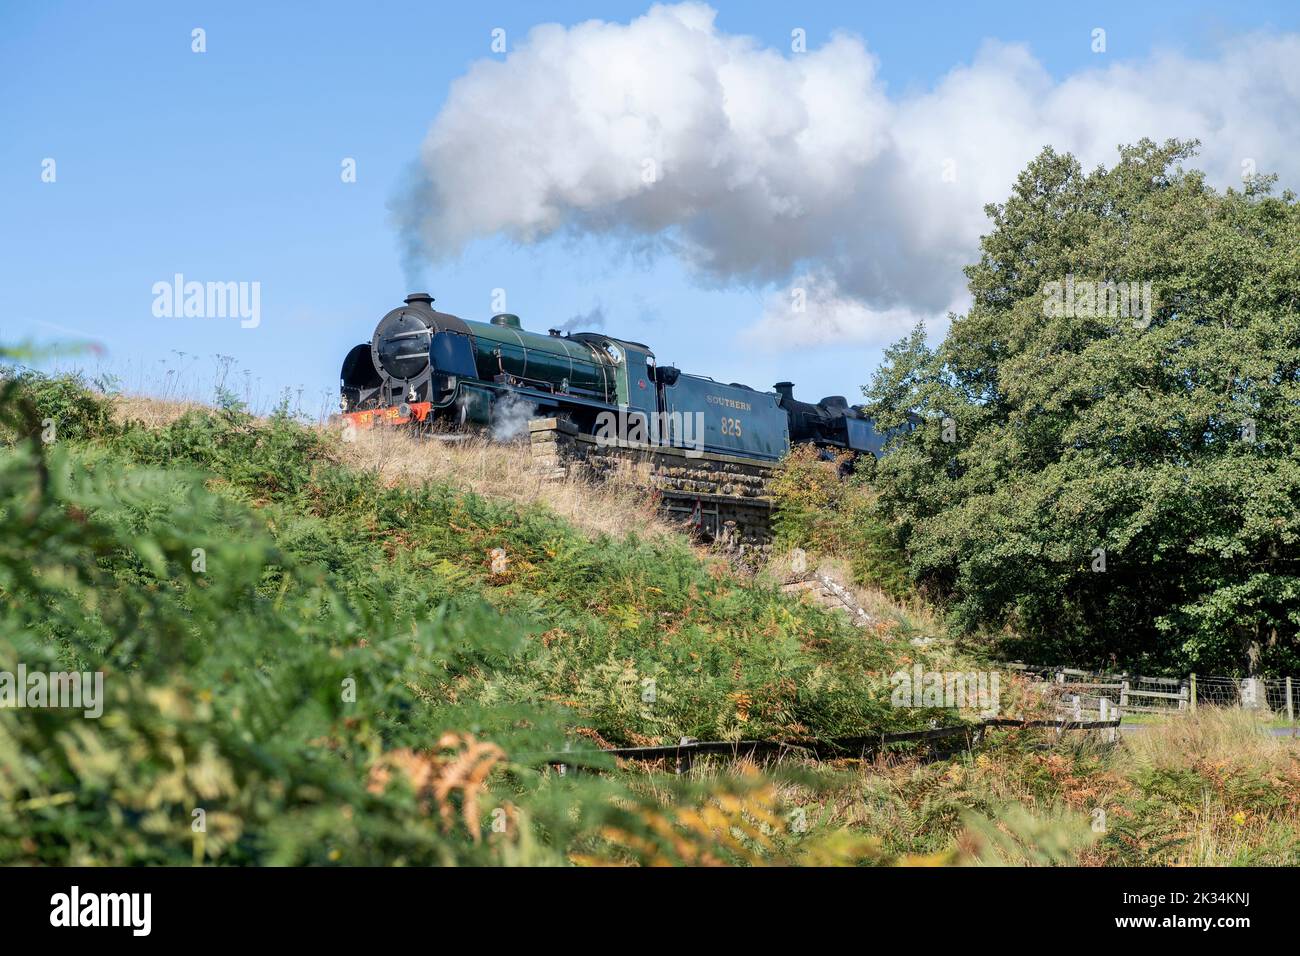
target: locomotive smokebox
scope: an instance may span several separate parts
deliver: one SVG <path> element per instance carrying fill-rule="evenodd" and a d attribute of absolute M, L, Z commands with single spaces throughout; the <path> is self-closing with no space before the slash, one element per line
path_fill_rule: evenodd
<path fill-rule="evenodd" d="M 421 293 L 407 297 L 407 309 L 398 309 L 387 314 L 378 324 L 372 340 L 372 353 L 376 367 L 397 382 L 409 381 L 422 374 L 429 367 L 429 343 L 432 332 L 426 305 L 418 300 Z M 423 295 L 424 300 L 430 301 L 428 295 Z"/>

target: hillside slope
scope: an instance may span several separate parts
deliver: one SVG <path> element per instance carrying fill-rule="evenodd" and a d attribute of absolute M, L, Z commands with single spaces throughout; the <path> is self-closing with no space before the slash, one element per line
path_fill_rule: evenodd
<path fill-rule="evenodd" d="M 587 777 L 561 804 L 586 808 L 575 823 L 555 805 L 554 774 L 539 771 L 546 754 L 601 743 L 650 743 L 692 737 L 831 737 L 922 724 L 929 715 L 889 708 L 884 675 L 913 659 L 893 643 L 704 559 L 672 531 L 616 536 L 576 527 L 542 504 L 492 500 L 442 480 L 420 481 L 357 465 L 358 450 L 280 416 L 258 421 L 236 407 L 185 411 L 170 422 L 139 423 L 71 380 L 19 379 L 33 421 L 13 423 L 0 459 L 0 506 L 12 531 L 0 546 L 4 660 L 105 673 L 105 717 L 92 721 L 62 710 L 0 710 L 0 858 L 10 861 L 173 862 L 201 851 L 189 824 L 196 809 L 209 821 L 201 854 L 239 863 L 480 859 L 480 826 L 509 799 L 508 831 L 522 812 L 547 818 L 548 853 L 560 853 L 621 806 L 607 798 L 617 782 Z M 460 787 L 441 794 L 435 822 L 419 782 L 453 768 Z M 54 442 L 24 440 L 42 418 L 57 423 Z M 317 841 L 324 823 L 338 839 Z"/>

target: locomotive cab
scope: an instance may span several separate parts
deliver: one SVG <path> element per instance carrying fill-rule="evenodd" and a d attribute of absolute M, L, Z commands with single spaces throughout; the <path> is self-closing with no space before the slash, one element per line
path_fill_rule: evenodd
<path fill-rule="evenodd" d="M 340 407 L 344 412 L 363 407 L 363 403 L 371 399 L 382 384 L 382 378 L 372 362 L 369 343 L 362 343 L 353 347 L 346 356 L 340 372 Z"/>

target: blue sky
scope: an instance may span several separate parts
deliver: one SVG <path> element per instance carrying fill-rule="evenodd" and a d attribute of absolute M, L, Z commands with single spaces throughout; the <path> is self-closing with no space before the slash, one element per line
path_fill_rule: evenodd
<path fill-rule="evenodd" d="M 341 356 L 410 290 L 389 208 L 458 79 L 480 60 L 508 60 L 537 23 L 575 24 L 593 18 L 626 24 L 647 13 L 645 3 L 85 3 L 5 3 L 0 18 L 0 341 L 98 339 L 107 351 L 96 364 L 115 369 L 128 387 L 163 392 L 178 370 L 188 382 L 210 379 L 217 355 L 228 355 L 262 401 L 288 386 L 313 415 L 335 388 Z M 665 363 L 762 387 L 790 377 L 806 399 L 837 392 L 855 399 L 879 361 L 883 332 L 796 342 L 758 341 L 750 332 L 785 280 L 702 272 L 685 256 L 645 253 L 621 233 L 577 227 L 534 241 L 481 230 L 454 255 L 422 266 L 420 279 L 442 309 L 486 320 L 494 288 L 507 289 L 509 309 L 536 331 L 600 309 L 608 333 L 647 342 Z M 1093 28 L 1106 29 L 1105 67 L 1134 62 L 1139 85 L 1144 64 L 1165 53 L 1213 64 L 1242 36 L 1293 34 L 1300 16 L 1296 4 L 1093 3 L 1075 8 L 1039 3 L 997 4 L 717 3 L 713 30 L 789 57 L 791 28 L 803 28 L 809 49 L 821 48 L 836 30 L 855 35 L 878 64 L 874 84 L 892 101 L 925 96 L 993 40 L 1023 45 L 1052 84 L 1102 67 L 1090 45 Z M 255 281 L 261 284 L 261 325 L 245 330 L 235 319 L 155 318 L 152 285 L 179 273 L 198 281 Z M 1237 131 L 1234 143 L 1208 149 L 1210 161 L 1229 168 L 1240 151 L 1291 177 L 1284 142 Z M 930 306 L 887 283 L 852 293 L 869 306 L 924 314 Z M 935 282 L 952 284 L 965 240 L 937 271 Z M 647 73 L 674 71 L 671 54 L 637 65 Z M 1017 132 L 1028 144 L 1058 131 L 1030 126 Z M 206 30 L 207 53 L 191 52 L 191 29 Z M 506 30 L 507 55 L 490 51 L 495 28 Z M 908 212 L 944 224 L 934 202 Z M 357 182 L 341 182 L 341 162 L 356 159 Z M 42 182 L 42 161 L 56 161 L 56 182 Z M 888 245 L 890 220 L 871 223 Z M 510 117 L 509 107 L 497 104 L 497 131 Z M 529 82 L 523 68 L 500 82 Z M 980 183 L 986 193 L 1000 188 L 995 177 Z M 565 216 L 603 212 L 565 207 Z"/>

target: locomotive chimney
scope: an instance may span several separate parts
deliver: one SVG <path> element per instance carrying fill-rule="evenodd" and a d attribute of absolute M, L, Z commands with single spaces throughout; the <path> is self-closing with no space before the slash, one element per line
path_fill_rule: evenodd
<path fill-rule="evenodd" d="M 431 309 L 434 298 L 427 293 L 423 292 L 415 292 L 408 295 L 404 300 L 407 305 L 415 306 L 422 305 Z"/>
<path fill-rule="evenodd" d="M 793 394 L 793 383 L 788 381 L 775 383 L 774 387 L 777 393 L 787 400 L 794 401 Z"/>

